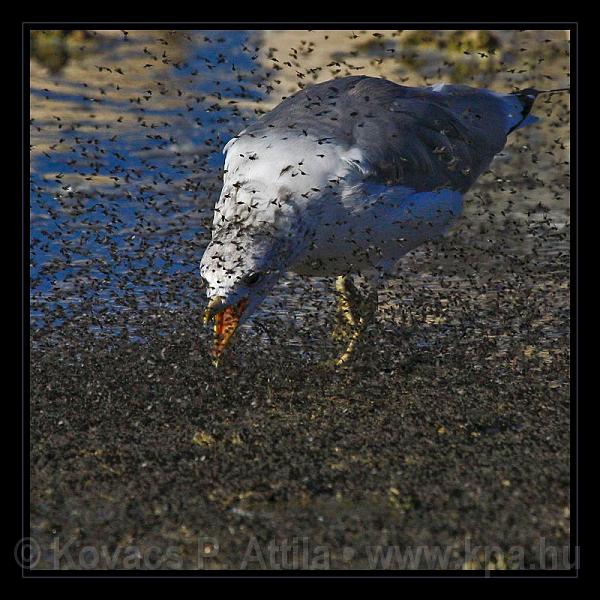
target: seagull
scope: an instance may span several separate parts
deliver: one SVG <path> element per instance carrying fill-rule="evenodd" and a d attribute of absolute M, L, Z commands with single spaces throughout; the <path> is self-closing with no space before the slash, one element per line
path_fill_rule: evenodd
<path fill-rule="evenodd" d="M 509 134 L 538 120 L 530 112 L 539 93 L 566 91 L 562 89 L 541 91 L 532 88 L 506 93 L 461 85 L 439 84 L 427 87 L 404 87 L 386 79 L 364 76 L 348 76 L 310 86 L 289 97 L 226 143 L 223 188 L 215 206 L 211 239 L 201 259 L 200 271 L 209 301 L 204 314 L 205 325 L 213 320 L 214 340 L 211 352 L 215 366 L 240 324 L 253 313 L 286 271 L 306 276 L 335 277 L 339 317 L 334 338 L 343 340 L 344 348 L 335 364 L 342 365 L 349 360 L 363 331 L 373 319 L 377 304 L 377 282 L 392 271 L 402 256 L 424 242 L 444 234 L 461 213 L 464 195 L 505 145 Z M 361 294 L 353 277 L 363 275 L 372 285 L 369 293 Z"/>

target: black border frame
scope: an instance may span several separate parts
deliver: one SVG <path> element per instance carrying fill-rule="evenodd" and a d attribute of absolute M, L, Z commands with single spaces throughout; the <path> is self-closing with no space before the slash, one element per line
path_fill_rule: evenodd
<path fill-rule="evenodd" d="M 10 465 L 19 483 L 20 522 L 15 519 L 10 523 L 11 562 L 20 579 L 168 579 L 279 579 L 283 578 L 304 579 L 440 579 L 444 580 L 469 579 L 579 579 L 581 538 L 580 533 L 580 433 L 578 383 L 579 311 L 578 169 L 579 59 L 579 22 L 554 20 L 518 22 L 512 21 L 395 21 L 389 20 L 367 21 L 206 21 L 202 22 L 182 21 L 80 21 L 47 19 L 49 20 L 21 21 L 20 42 L 22 52 L 20 68 L 21 92 L 20 102 L 22 159 L 19 164 L 23 180 L 19 190 L 22 200 L 20 214 L 21 229 L 16 241 L 22 251 L 21 256 L 12 263 L 19 271 L 19 288 L 20 335 L 19 353 L 11 355 L 12 373 L 20 372 L 21 405 L 11 404 L 16 419 L 20 419 L 21 460 Z M 300 29 L 394 28 L 462 28 L 531 29 L 558 28 L 571 30 L 571 74 L 572 112 L 571 143 L 572 155 L 571 222 L 574 226 L 571 237 L 571 491 L 571 527 L 570 556 L 575 563 L 570 570 L 553 571 L 531 570 L 515 572 L 511 571 L 329 571 L 325 572 L 301 571 L 143 571 L 37 571 L 16 565 L 14 554 L 20 541 L 29 537 L 29 417 L 29 318 L 28 265 L 24 258 L 28 255 L 29 224 L 28 177 L 29 156 L 28 147 L 29 125 L 27 120 L 29 91 L 29 31 L 38 28 L 69 28 L 74 25 L 85 28 L 152 29 L 203 29 L 207 28 L 230 29 L 254 29 L 280 27 Z"/>

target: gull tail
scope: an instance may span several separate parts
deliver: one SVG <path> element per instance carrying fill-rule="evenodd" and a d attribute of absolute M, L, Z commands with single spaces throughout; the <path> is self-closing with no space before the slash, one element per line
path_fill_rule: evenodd
<path fill-rule="evenodd" d="M 508 133 L 520 128 L 525 127 L 539 121 L 539 118 L 530 114 L 537 97 L 542 94 L 557 93 L 566 91 L 570 93 L 570 88 L 559 88 L 548 90 L 538 90 L 534 88 L 528 88 L 510 93 L 507 97 L 511 99 L 512 108 L 517 108 L 519 115 L 515 115 L 516 121 L 512 123 Z M 516 99 L 518 106 L 513 105 Z"/>

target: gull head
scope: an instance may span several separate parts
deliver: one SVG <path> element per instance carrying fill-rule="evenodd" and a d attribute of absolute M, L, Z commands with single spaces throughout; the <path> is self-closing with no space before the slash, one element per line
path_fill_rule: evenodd
<path fill-rule="evenodd" d="M 252 314 L 268 294 L 284 272 L 288 270 L 296 255 L 295 248 L 297 240 L 289 236 L 279 234 L 270 227 L 244 227 L 233 223 L 214 232 L 213 236 L 202 257 L 200 271 L 207 290 L 208 305 L 204 313 L 204 324 L 213 323 L 214 339 L 211 353 L 215 366 L 240 324 Z"/>

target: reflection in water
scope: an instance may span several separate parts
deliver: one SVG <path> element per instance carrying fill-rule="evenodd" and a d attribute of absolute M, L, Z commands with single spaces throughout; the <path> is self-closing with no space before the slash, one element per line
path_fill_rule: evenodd
<path fill-rule="evenodd" d="M 81 322 L 83 329 L 101 333 L 135 334 L 136 327 L 167 312 L 186 316 L 195 323 L 203 301 L 197 267 L 208 238 L 212 206 L 220 190 L 223 145 L 249 122 L 301 87 L 333 77 L 360 74 L 382 76 L 407 85 L 427 85 L 440 81 L 464 82 L 508 91 L 517 87 L 560 87 L 568 85 L 569 45 L 563 31 L 516 32 L 396 31 L 39 31 L 31 35 L 31 227 L 30 240 L 31 318 L 34 332 L 47 324 L 56 335 L 60 323 Z M 446 240 L 420 248 L 402 261 L 401 277 L 389 283 L 382 318 L 401 321 L 437 319 L 444 290 L 460 288 L 478 293 L 468 301 L 465 295 L 464 318 L 471 308 L 510 294 L 511 285 L 545 286 L 553 268 L 559 281 L 568 276 L 569 204 L 569 98 L 565 95 L 548 97 L 536 110 L 543 123 L 518 133 L 468 197 L 465 217 Z M 291 276 L 272 297 L 258 318 L 263 327 L 253 332 L 269 343 L 265 331 L 276 330 L 294 302 L 297 320 L 292 327 L 309 329 L 301 315 L 329 319 L 323 304 L 333 304 L 327 281 L 307 281 Z M 424 316 L 411 312 L 411 301 L 428 288 L 433 302 Z M 550 295 L 548 302 L 565 302 Z M 313 299 L 321 298 L 318 311 Z"/>
<path fill-rule="evenodd" d="M 81 54 L 86 51 L 93 51 L 94 45 L 92 41 L 95 37 L 85 30 L 33 30 L 30 35 L 30 56 L 46 68 L 53 75 L 57 75 L 69 61 L 71 58 L 78 59 Z"/>

